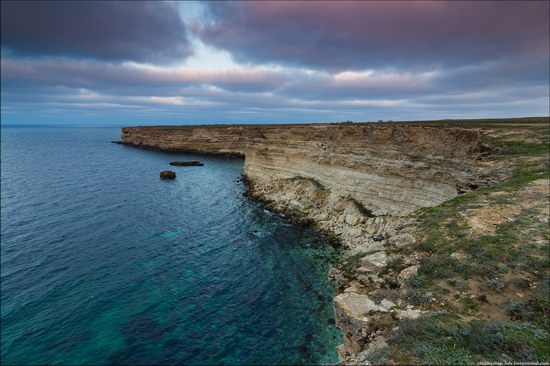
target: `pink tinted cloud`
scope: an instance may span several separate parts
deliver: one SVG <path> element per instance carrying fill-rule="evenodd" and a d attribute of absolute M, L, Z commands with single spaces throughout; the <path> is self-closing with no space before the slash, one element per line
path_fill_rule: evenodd
<path fill-rule="evenodd" d="M 215 21 L 199 29 L 198 33 L 203 41 L 227 50 L 241 60 L 256 62 L 280 62 L 334 70 L 359 69 L 388 66 L 421 68 L 436 65 L 462 65 L 510 57 L 548 57 L 549 2 L 545 1 L 369 1 L 363 2 L 261 1 L 262 2 L 208 3 Z"/>

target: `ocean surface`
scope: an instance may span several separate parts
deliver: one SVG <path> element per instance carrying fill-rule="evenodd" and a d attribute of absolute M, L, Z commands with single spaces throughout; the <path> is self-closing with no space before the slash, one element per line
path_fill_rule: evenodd
<path fill-rule="evenodd" d="M 341 333 L 335 328 L 332 307 L 333 287 L 326 274 L 336 257 L 335 249 L 310 229 L 294 225 L 244 197 L 245 188 L 241 180 L 243 163 L 241 159 L 148 151 L 109 143 L 121 137 L 119 128 L 63 127 L 1 127 L 1 358 L 3 364 L 310 364 L 337 362 L 335 346 L 341 342 Z M 204 167 L 170 167 L 167 162 L 187 159 L 204 161 Z M 159 170 L 176 170 L 178 179 L 171 181 L 159 180 Z"/>

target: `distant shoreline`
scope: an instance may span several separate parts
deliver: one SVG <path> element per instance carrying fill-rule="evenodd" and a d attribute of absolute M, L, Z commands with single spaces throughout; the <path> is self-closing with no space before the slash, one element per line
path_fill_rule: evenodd
<path fill-rule="evenodd" d="M 328 122 L 272 123 L 224 123 L 202 124 L 183 124 L 179 125 L 175 124 L 124 125 L 104 124 L 92 124 L 88 123 L 82 124 L 77 123 L 71 124 L 30 123 L 18 124 L 14 123 L 0 124 L 0 128 L 50 128 L 83 127 L 98 127 L 113 128 L 136 127 L 202 127 L 206 128 L 210 127 L 231 126 L 268 126 L 276 127 L 292 125 L 292 126 L 313 125 L 345 125 L 349 124 L 360 125 L 395 125 L 403 124 L 410 125 L 419 124 L 432 125 L 470 123 L 484 123 L 489 124 L 496 123 L 500 124 L 527 123 L 537 124 L 548 123 L 550 116 L 533 116 L 535 117 L 486 118 L 456 119 L 420 120 L 396 120 L 379 122 L 377 121 Z"/>

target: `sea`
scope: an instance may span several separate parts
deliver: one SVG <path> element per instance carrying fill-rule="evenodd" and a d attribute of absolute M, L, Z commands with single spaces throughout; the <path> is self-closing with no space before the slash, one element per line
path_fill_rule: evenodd
<path fill-rule="evenodd" d="M 332 304 L 334 285 L 326 278 L 330 267 L 338 258 L 338 250 L 310 228 L 296 225 L 245 197 L 246 188 L 242 181 L 243 159 L 150 151 L 110 143 L 120 138 L 120 127 L 2 126 L 1 135 L 1 364 L 107 365 L 152 364 L 329 364 L 338 362 L 336 346 L 342 342 L 341 333 L 335 326 Z M 167 163 L 174 160 L 201 160 L 205 166 L 172 167 Z M 168 169 L 176 171 L 176 180 L 160 180 L 159 171 Z"/>

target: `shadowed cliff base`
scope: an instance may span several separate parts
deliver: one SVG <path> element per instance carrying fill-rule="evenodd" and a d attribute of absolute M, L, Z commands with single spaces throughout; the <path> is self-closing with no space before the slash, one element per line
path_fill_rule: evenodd
<path fill-rule="evenodd" d="M 244 174 L 249 187 L 249 196 L 264 203 L 270 209 L 286 213 L 296 221 L 311 224 L 341 244 L 346 256 L 328 275 L 336 281 L 337 295 L 334 302 L 336 323 L 344 332 L 344 343 L 337 349 L 343 363 L 467 363 L 487 361 L 549 362 L 549 351 L 547 346 L 550 308 L 548 301 L 548 154 L 549 118 L 422 121 L 401 123 L 366 124 L 258 125 L 133 127 L 122 129 L 123 144 L 154 149 L 245 155 Z"/>

